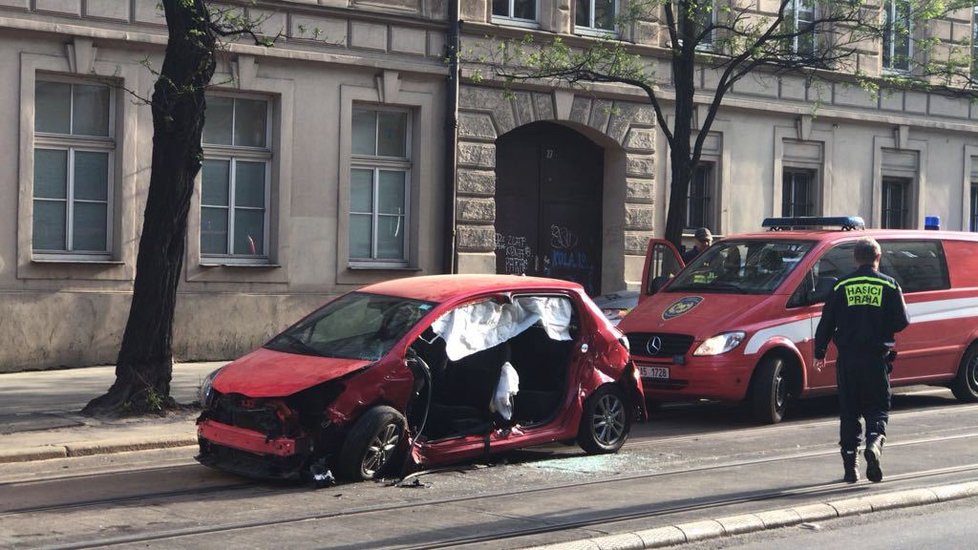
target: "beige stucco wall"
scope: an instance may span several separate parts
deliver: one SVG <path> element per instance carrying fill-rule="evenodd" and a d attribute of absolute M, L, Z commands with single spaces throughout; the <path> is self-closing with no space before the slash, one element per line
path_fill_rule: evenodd
<path fill-rule="evenodd" d="M 357 12 L 324 8 L 318 2 L 277 3 L 265 26 L 283 29 L 290 37 L 269 50 L 240 42 L 222 57 L 213 81 L 216 90 L 269 99 L 272 107 L 271 128 L 272 142 L 269 264 L 248 267 L 202 263 L 199 251 L 199 194 L 195 194 L 191 209 L 184 272 L 178 292 L 173 352 L 178 360 L 228 359 L 247 352 L 330 297 L 377 280 L 441 272 L 444 186 L 443 130 L 446 69 L 442 61 L 444 38 L 444 5 L 427 2 L 372 2 Z M 110 15 L 92 12 L 112 7 L 102 2 L 45 2 L 43 14 L 28 4 L 0 7 L 0 138 L 0 336 L 6 343 L 0 351 L 0 371 L 114 363 L 127 316 L 152 149 L 152 122 L 148 106 L 138 105 L 119 88 L 115 92 L 114 214 L 112 260 L 103 262 L 41 261 L 30 252 L 33 167 L 33 78 L 41 72 L 79 78 L 93 74 L 147 96 L 155 78 L 139 61 L 160 67 L 166 38 L 153 2 L 119 2 Z M 400 108 L 411 112 L 411 191 L 408 231 L 410 258 L 406 269 L 350 269 L 346 254 L 348 198 L 344 183 L 349 176 L 350 113 L 354 103 Z M 320 39 L 311 39 L 313 29 L 321 29 Z"/>

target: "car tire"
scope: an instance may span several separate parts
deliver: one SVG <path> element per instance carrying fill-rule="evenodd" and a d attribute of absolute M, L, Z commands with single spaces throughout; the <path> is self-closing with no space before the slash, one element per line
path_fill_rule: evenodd
<path fill-rule="evenodd" d="M 336 465 L 337 472 L 343 479 L 354 481 L 378 479 L 398 466 L 403 452 L 406 446 L 406 422 L 404 416 L 394 408 L 387 406 L 377 406 L 366 411 L 355 423 L 348 434 L 341 448 Z"/>
<path fill-rule="evenodd" d="M 756 368 L 751 387 L 751 395 L 752 415 L 757 421 L 767 424 L 775 424 L 780 422 L 784 417 L 790 397 L 788 389 L 788 382 L 785 376 L 785 368 L 784 361 L 777 357 L 765 357 Z"/>
<path fill-rule="evenodd" d="M 955 397 L 960 401 L 969 403 L 978 402 L 978 342 L 971 345 L 966 351 L 963 356 L 956 377 L 950 387 Z"/>
<path fill-rule="evenodd" d="M 577 439 L 578 445 L 589 454 L 596 454 L 615 453 L 620 449 L 627 439 L 630 431 L 631 420 L 624 392 L 615 384 L 607 384 L 597 389 L 584 403 Z"/>

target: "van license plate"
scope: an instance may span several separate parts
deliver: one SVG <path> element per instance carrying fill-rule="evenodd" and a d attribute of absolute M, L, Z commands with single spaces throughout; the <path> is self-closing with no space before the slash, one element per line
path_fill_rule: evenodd
<path fill-rule="evenodd" d="M 657 367 L 639 366 L 641 378 L 656 379 L 669 379 L 670 377 L 669 368 L 663 367 Z"/>

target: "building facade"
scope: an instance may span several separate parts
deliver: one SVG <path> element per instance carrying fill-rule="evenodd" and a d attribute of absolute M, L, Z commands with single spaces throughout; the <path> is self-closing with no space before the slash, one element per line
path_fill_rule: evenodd
<path fill-rule="evenodd" d="M 333 295 L 382 279 L 444 272 L 537 274 L 577 280 L 594 295 L 638 284 L 647 240 L 664 232 L 669 177 L 668 148 L 645 96 L 623 85 L 568 86 L 538 83 L 510 86 L 477 77 L 478 66 L 463 53 L 489 37 L 559 36 L 579 47 L 609 35 L 634 44 L 659 74 L 669 75 L 664 33 L 654 19 L 616 28 L 613 15 L 620 4 L 589 0 L 460 0 L 461 80 L 452 79 L 444 48 L 453 35 L 453 6 L 446 2 L 422 0 L 273 0 L 235 7 L 263 20 L 263 33 L 281 36 L 272 49 L 238 40 L 227 45 L 209 92 L 203 166 L 191 208 L 184 271 L 178 292 L 173 354 L 181 360 L 228 359 L 245 352 Z M 152 149 L 152 114 L 139 98 L 150 94 L 166 43 L 165 23 L 153 0 L 0 0 L 0 141 L 0 335 L 7 344 L 0 353 L 0 371 L 113 363 L 128 313 Z M 814 82 L 800 78 L 757 75 L 737 83 L 713 124 L 689 195 L 688 225 L 724 234 L 756 230 L 763 217 L 795 214 L 862 215 L 872 227 L 923 227 L 925 216 L 940 216 L 943 229 L 978 231 L 978 106 L 955 96 L 909 90 L 869 94 L 851 82 Z M 972 36 L 974 15 L 968 10 L 915 29 L 951 42 Z M 898 43 L 866 44 L 857 61 L 866 72 L 899 71 Z M 702 122 L 717 77 L 706 67 L 699 72 L 696 120 Z"/>
<path fill-rule="evenodd" d="M 439 246 L 444 223 L 443 122 L 445 118 L 444 7 L 419 1 L 345 2 L 271 2 L 249 11 L 267 35 L 283 34 L 273 48 L 258 47 L 242 39 L 226 45 L 208 93 L 203 166 L 190 211 L 184 272 L 179 285 L 174 333 L 174 356 L 181 359 L 230 358 L 251 349 L 331 296 L 377 280 L 442 270 L 442 251 Z M 0 210 L 0 333 L 7 343 L 0 352 L 0 371 L 114 363 L 128 313 L 152 155 L 151 109 L 139 98 L 149 97 L 161 62 L 167 38 L 165 22 L 155 0 L 1 0 L 0 9 L 0 99 L 5 116 L 0 117 Z"/>

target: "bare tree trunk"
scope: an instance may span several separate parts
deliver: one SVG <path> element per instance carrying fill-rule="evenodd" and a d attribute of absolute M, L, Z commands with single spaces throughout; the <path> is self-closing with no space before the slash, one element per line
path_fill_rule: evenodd
<path fill-rule="evenodd" d="M 672 69 L 675 86 L 675 119 L 670 146 L 670 158 L 672 170 L 670 185 L 670 194 L 664 238 L 681 249 L 682 232 L 685 225 L 689 186 L 694 164 L 691 158 L 691 144 L 695 86 L 695 51 L 693 41 L 687 41 L 683 46 L 679 56 L 673 59 Z"/>
<path fill-rule="evenodd" d="M 137 414 L 161 410 L 174 403 L 169 395 L 172 372 L 172 333 L 177 289 L 182 270 L 189 210 L 196 176 L 200 169 L 202 156 L 201 141 L 205 107 L 205 90 L 215 70 L 216 35 L 211 31 L 209 14 L 204 0 L 163 0 L 169 37 L 161 73 L 155 85 L 152 101 L 154 132 L 151 177 L 137 259 L 136 274 L 130 312 L 117 361 L 115 382 L 105 394 L 89 402 L 83 410 L 84 414 Z"/>

